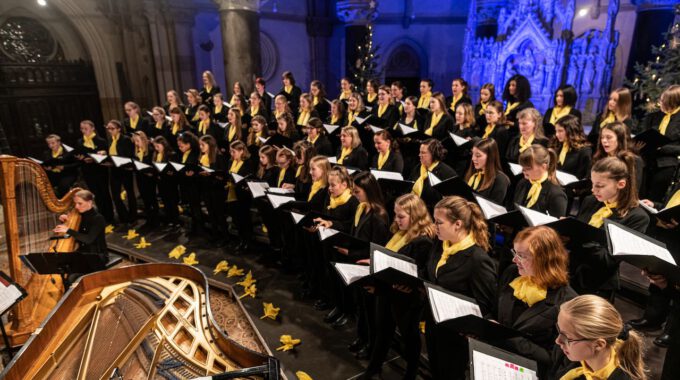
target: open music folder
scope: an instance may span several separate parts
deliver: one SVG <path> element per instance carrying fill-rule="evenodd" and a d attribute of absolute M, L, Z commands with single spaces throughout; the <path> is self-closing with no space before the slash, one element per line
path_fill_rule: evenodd
<path fill-rule="evenodd" d="M 0 315 L 2 315 L 8 310 L 15 304 L 25 298 L 27 295 L 26 291 L 18 284 L 7 275 L 4 272 L 0 271 Z"/>
<path fill-rule="evenodd" d="M 537 372 L 538 367 L 536 362 L 521 356 L 509 352 L 472 338 L 468 338 L 470 365 L 470 376 L 472 380 L 538 380 Z"/>
<path fill-rule="evenodd" d="M 665 208 L 661 210 L 658 210 L 645 204 L 641 201 L 639 201 L 640 206 L 650 214 L 655 217 L 663 221 L 668 222 L 673 220 L 680 221 L 680 205 L 668 208 Z"/>
<path fill-rule="evenodd" d="M 518 208 L 525 218 L 530 226 L 536 226 L 543 225 L 552 228 L 559 234 L 563 236 L 569 237 L 571 241 L 583 243 L 595 242 L 603 244 L 607 242 L 604 230 L 590 225 L 572 217 L 568 217 L 560 219 L 519 205 Z"/>
<path fill-rule="evenodd" d="M 431 172 L 428 172 L 428 179 L 432 188 L 438 191 L 443 196 L 456 195 L 466 199 L 466 200 L 474 202 L 475 200 L 475 191 L 459 176 L 455 176 L 442 181 Z"/>
<path fill-rule="evenodd" d="M 414 261 L 406 256 L 400 255 L 374 243 L 370 243 L 371 258 L 369 266 L 361 266 L 369 269 L 360 269 L 353 266 L 346 266 L 355 264 L 337 265 L 341 263 L 334 263 L 335 268 L 343 279 L 346 285 L 352 284 L 365 285 L 382 285 L 390 287 L 393 285 L 403 285 L 415 288 L 422 287 L 423 281 L 418 278 L 418 268 Z M 360 277 L 356 277 L 360 274 L 364 274 Z"/>

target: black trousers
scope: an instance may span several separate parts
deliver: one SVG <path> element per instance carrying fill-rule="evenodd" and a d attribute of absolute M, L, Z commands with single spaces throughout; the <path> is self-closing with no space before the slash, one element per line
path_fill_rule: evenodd
<path fill-rule="evenodd" d="M 177 179 L 175 178 L 176 174 L 171 175 L 162 173 L 158 180 L 158 190 L 163 203 L 166 222 L 171 223 L 179 223 L 179 212 L 178 208 L 179 202 L 179 192 Z"/>
<path fill-rule="evenodd" d="M 227 231 L 225 212 L 225 203 L 227 196 L 223 183 L 210 179 L 206 179 L 203 188 L 205 188 L 204 196 L 204 200 L 208 213 L 208 217 L 211 227 L 211 232 L 214 237 L 224 236 Z"/>
<path fill-rule="evenodd" d="M 128 223 L 132 222 L 136 219 L 137 213 L 136 192 L 135 194 L 133 172 L 129 170 L 120 168 L 110 168 L 110 182 L 111 196 L 120 222 L 124 223 Z M 120 196 L 123 189 L 126 191 L 127 206 L 123 201 Z"/>
<path fill-rule="evenodd" d="M 159 210 L 156 187 L 156 180 L 152 173 L 148 173 L 137 172 L 137 184 L 144 206 L 146 217 L 148 223 L 153 223 L 157 222 Z"/>
<path fill-rule="evenodd" d="M 109 189 L 109 176 L 107 170 L 96 164 L 84 164 L 82 167 L 82 173 L 88 189 L 95 195 L 95 202 L 97 209 L 104 217 L 107 223 L 111 223 L 114 221 L 114 217 L 112 201 Z"/>

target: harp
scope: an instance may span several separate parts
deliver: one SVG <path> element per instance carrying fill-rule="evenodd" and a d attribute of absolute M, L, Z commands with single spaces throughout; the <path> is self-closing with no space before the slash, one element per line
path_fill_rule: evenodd
<path fill-rule="evenodd" d="M 207 279 L 198 269 L 185 265 L 164 263 L 135 265 L 111 269 L 84 276 L 70 288 L 53 312 L 10 363 L 0 377 L 7 380 L 40 379 L 189 379 L 220 374 L 249 367 L 261 366 L 275 359 L 267 354 L 266 345 L 262 353 L 242 346 L 219 329 L 212 314 Z M 279 379 L 279 369 L 265 379 Z"/>
<path fill-rule="evenodd" d="M 7 269 L 12 279 L 27 290 L 29 296 L 19 303 L 9 316 L 9 326 L 8 333 L 11 345 L 19 345 L 26 341 L 28 337 L 38 326 L 57 303 L 64 290 L 59 276 L 48 276 L 35 274 L 21 264 L 20 255 L 32 252 L 68 252 L 76 250 L 76 241 L 72 238 L 49 241 L 52 229 L 59 223 L 59 215 L 67 213 L 68 217 L 68 227 L 78 229 L 81 215 L 73 208 L 73 196 L 80 189 L 73 189 L 60 200 L 56 197 L 46 173 L 41 166 L 30 160 L 0 154 L 0 200 L 4 217 L 6 250 L 0 253 L 0 268 Z"/>

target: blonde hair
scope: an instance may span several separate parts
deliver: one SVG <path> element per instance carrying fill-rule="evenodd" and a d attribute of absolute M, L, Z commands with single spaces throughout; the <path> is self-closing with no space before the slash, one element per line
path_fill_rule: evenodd
<path fill-rule="evenodd" d="M 614 306 L 604 299 L 594 295 L 582 295 L 564 303 L 560 307 L 560 313 L 571 315 L 570 321 L 574 331 L 579 339 L 594 340 L 603 339 L 608 347 L 614 347 L 618 360 L 618 366 L 629 376 L 634 380 L 646 380 L 643 358 L 644 344 L 642 339 L 638 333 L 632 330 L 624 329 L 624 324 L 621 316 Z"/>
<path fill-rule="evenodd" d="M 346 126 L 341 129 L 341 133 L 344 133 L 352 138 L 351 146 L 353 150 L 354 149 L 361 145 L 361 140 L 358 131 L 355 127 L 351 126 Z"/>
<path fill-rule="evenodd" d="M 534 135 L 539 138 L 545 138 L 544 133 L 542 121 L 542 117 L 539 111 L 534 108 L 527 108 L 518 112 L 517 117 L 518 121 L 525 119 L 532 119 L 535 125 L 534 130 Z"/>
<path fill-rule="evenodd" d="M 475 126 L 476 121 L 474 109 L 471 104 L 467 103 L 461 103 L 457 105 L 456 110 L 459 108 L 462 108 L 464 115 L 464 125 L 469 128 Z"/>
<path fill-rule="evenodd" d="M 447 219 L 452 222 L 459 220 L 461 221 L 464 229 L 472 234 L 476 244 L 488 252 L 491 248 L 489 241 L 489 234 L 487 224 L 484 215 L 479 207 L 476 203 L 468 201 L 461 197 L 457 196 L 446 196 L 436 204 L 435 209 L 439 209 L 445 211 Z"/>
<path fill-rule="evenodd" d="M 559 185 L 556 177 L 557 155 L 554 150 L 546 148 L 544 146 L 537 144 L 533 144 L 521 153 L 518 160 L 520 165 L 524 167 L 533 167 L 534 164 L 543 165 L 543 164 L 547 165 L 548 176 L 549 180 L 555 184 Z"/>
<path fill-rule="evenodd" d="M 395 205 L 402 209 L 405 213 L 409 215 L 410 223 L 408 230 L 406 232 L 406 238 L 408 242 L 420 236 L 425 236 L 429 238 L 434 238 L 436 235 L 436 228 L 428 212 L 426 205 L 420 197 L 412 193 L 408 193 L 398 197 L 395 201 Z M 399 230 L 398 224 L 395 220 L 390 227 L 390 231 L 396 234 Z"/>
<path fill-rule="evenodd" d="M 205 75 L 213 88 L 217 86 L 216 81 L 212 72 L 208 70 L 204 71 L 201 75 Z"/>
<path fill-rule="evenodd" d="M 616 120 L 621 122 L 631 117 L 632 111 L 632 96 L 630 90 L 626 88 L 621 87 L 611 91 L 618 94 L 618 100 L 616 104 L 616 108 L 614 112 L 616 117 Z M 604 109 L 603 114 L 605 117 L 608 113 L 608 102 L 607 102 Z"/>
<path fill-rule="evenodd" d="M 335 176 L 339 179 L 340 183 L 346 183 L 348 189 L 353 190 L 353 182 L 347 170 L 344 166 L 334 166 L 328 173 L 328 177 Z"/>
<path fill-rule="evenodd" d="M 309 163 L 310 169 L 312 165 L 319 168 L 323 171 L 322 183 L 323 182 L 325 187 L 328 183 L 328 175 L 331 170 L 331 165 L 326 156 L 318 155 L 313 157 L 312 157 Z"/>

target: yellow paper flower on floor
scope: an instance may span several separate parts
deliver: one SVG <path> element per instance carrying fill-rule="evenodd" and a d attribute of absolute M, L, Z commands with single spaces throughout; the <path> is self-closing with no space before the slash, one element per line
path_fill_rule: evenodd
<path fill-rule="evenodd" d="M 140 241 L 136 244 L 134 244 L 135 248 L 139 249 L 143 249 L 149 246 L 151 246 L 151 243 L 147 242 L 144 237 L 141 237 Z"/>
<path fill-rule="evenodd" d="M 255 284 L 254 284 L 247 288 L 245 288 L 245 293 L 238 298 L 241 299 L 247 296 L 249 296 L 253 298 L 255 298 L 257 290 L 257 289 Z"/>
<path fill-rule="evenodd" d="M 264 313 L 264 315 L 260 317 L 260 319 L 269 318 L 269 319 L 276 320 L 280 310 L 280 308 L 276 307 L 271 303 L 263 303 Z"/>
<path fill-rule="evenodd" d="M 199 263 L 200 262 L 195 259 L 197 253 L 193 252 L 187 257 L 183 258 L 183 263 L 187 265 L 191 265 L 191 266 L 195 265 Z"/>
<path fill-rule="evenodd" d="M 252 275 L 252 271 L 249 271 L 245 277 L 242 281 L 235 283 L 238 285 L 240 285 L 246 288 L 250 287 L 253 284 L 257 282 L 257 280 L 253 279 Z"/>
<path fill-rule="evenodd" d="M 186 253 L 186 247 L 182 245 L 178 245 L 170 251 L 168 255 L 169 258 L 179 259 L 180 257 Z"/>
<path fill-rule="evenodd" d="M 229 278 L 239 276 L 243 276 L 243 269 L 239 269 L 236 265 L 233 265 L 229 270 L 227 274 L 228 279 Z"/>
<path fill-rule="evenodd" d="M 128 234 L 124 236 L 125 239 L 130 240 L 137 238 L 140 235 L 134 230 L 136 229 L 129 229 L 127 233 Z"/>
<path fill-rule="evenodd" d="M 425 321 L 421 321 L 419 324 L 419 328 L 421 333 L 424 334 L 425 334 L 426 323 Z"/>
<path fill-rule="evenodd" d="M 293 339 L 292 336 L 288 335 L 283 335 L 280 337 L 280 341 L 282 345 L 275 350 L 280 351 L 288 351 L 294 349 L 295 346 L 300 344 L 301 343 L 301 339 Z"/>
<path fill-rule="evenodd" d="M 229 267 L 229 265 L 227 261 L 225 260 L 223 260 L 217 264 L 213 271 L 214 276 L 215 275 L 221 272 L 228 271 Z"/>
<path fill-rule="evenodd" d="M 114 226 L 112 225 L 107 225 L 105 228 L 105 234 L 111 234 L 114 230 Z"/>
<path fill-rule="evenodd" d="M 125 190 L 124 190 L 122 191 L 121 191 L 120 195 L 120 199 L 124 201 L 126 200 L 127 196 L 127 194 Z"/>
<path fill-rule="evenodd" d="M 294 374 L 297 376 L 298 380 L 313 380 L 312 377 L 305 372 L 303 371 L 298 371 Z"/>

